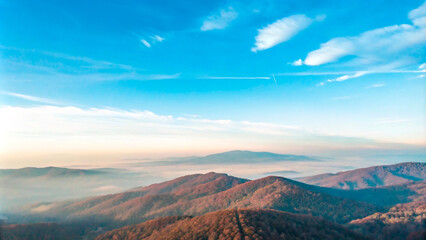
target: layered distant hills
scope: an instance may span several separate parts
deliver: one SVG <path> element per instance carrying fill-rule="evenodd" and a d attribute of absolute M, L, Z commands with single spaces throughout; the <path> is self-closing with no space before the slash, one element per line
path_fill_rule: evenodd
<path fill-rule="evenodd" d="M 308 177 L 298 179 L 299 181 L 318 186 L 352 190 L 357 189 L 403 184 L 414 181 L 421 181 L 426 180 L 426 163 L 416 162 L 408 162 L 393 165 L 377 166 L 359 169 L 331 174 L 333 173 L 324 174 Z"/>
<path fill-rule="evenodd" d="M 155 240 L 166 239 L 186 239 L 190 240 L 203 239 L 232 239 L 236 240 L 255 239 L 287 239 L 291 240 L 302 239 L 365 239 L 362 235 L 356 233 L 336 224 L 318 218 L 265 209 L 240 209 L 236 210 L 223 210 L 207 214 L 197 217 L 184 216 L 180 217 L 166 217 L 153 220 L 137 225 L 129 226 L 108 232 L 97 237 L 96 240 L 107 240 L 120 239 L 124 240 L 139 239 Z"/>
<path fill-rule="evenodd" d="M 166 182 L 132 190 L 127 192 L 96 197 L 75 201 L 57 202 L 45 204 L 36 204 L 27 209 L 26 215 L 46 216 L 60 220 L 70 220 L 92 218 L 101 221 L 107 219 L 119 222 L 127 223 L 144 221 L 164 216 L 185 215 L 200 215 L 208 212 L 232 208 L 245 208 L 249 207 L 273 209 L 322 217 L 338 223 L 343 223 L 372 214 L 383 208 L 369 203 L 341 197 L 338 190 L 330 190 L 308 185 L 280 177 L 268 177 L 250 181 L 229 176 L 225 174 L 209 173 L 202 175 L 190 175 Z"/>
<path fill-rule="evenodd" d="M 97 239 L 161 239 L 201 239 L 213 236 L 224 239 L 231 237 L 235 239 L 352 239 L 370 238 L 377 239 L 422 239 L 426 225 L 426 198 L 425 163 L 404 163 L 394 165 L 374 167 L 327 175 L 336 181 L 328 187 L 312 185 L 281 177 L 271 176 L 253 180 L 244 179 L 218 173 L 196 174 L 180 177 L 173 180 L 131 189 L 123 192 L 71 200 L 40 203 L 22 206 L 18 210 L 5 212 L 8 223 L 3 229 L 4 233 L 3 239 L 20 239 L 15 236 L 48 236 L 40 239 L 53 239 L 48 237 L 63 233 L 75 238 Z M 98 170 L 68 172 L 73 175 L 100 174 L 89 172 Z M 322 180 L 326 178 L 314 177 L 301 179 L 306 182 L 310 179 Z M 368 188 L 364 183 L 372 184 L 371 178 L 377 186 Z M 341 189 L 348 185 L 349 181 L 353 183 L 349 189 Z M 324 184 L 316 181 L 317 185 Z"/>

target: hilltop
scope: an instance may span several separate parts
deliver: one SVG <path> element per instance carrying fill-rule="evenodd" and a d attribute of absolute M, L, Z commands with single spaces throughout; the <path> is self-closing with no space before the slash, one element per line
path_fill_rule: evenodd
<path fill-rule="evenodd" d="M 251 239 L 328 239 L 364 239 L 362 236 L 343 227 L 318 218 L 294 214 L 271 210 L 259 209 L 240 209 L 236 210 L 223 210 L 196 217 L 185 216 L 181 217 L 167 217 L 149 221 L 138 225 L 128 226 L 108 232 L 97 237 L 96 240 L 119 239 L 127 240 L 134 239 L 232 239 L 238 240 Z"/>

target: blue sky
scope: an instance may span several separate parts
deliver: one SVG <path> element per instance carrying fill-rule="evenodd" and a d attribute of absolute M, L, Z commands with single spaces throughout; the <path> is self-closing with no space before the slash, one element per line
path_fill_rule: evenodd
<path fill-rule="evenodd" d="M 310 153 L 327 154 L 337 149 L 382 149 L 415 151 L 424 154 L 425 146 L 426 5 L 424 1 L 248 1 L 130 1 L 123 3 L 115 1 L 15 1 L 0 0 L 0 108 L 4 119 L 3 128 L 2 155 L 14 162 L 36 154 L 42 159 L 51 154 L 89 154 L 107 148 L 115 154 L 154 155 L 185 155 L 235 149 L 263 150 L 304 154 Z M 51 144 L 57 149 L 40 147 Z"/>

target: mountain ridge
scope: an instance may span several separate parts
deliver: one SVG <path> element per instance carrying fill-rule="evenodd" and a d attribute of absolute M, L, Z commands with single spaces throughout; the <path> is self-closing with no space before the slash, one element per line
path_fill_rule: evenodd
<path fill-rule="evenodd" d="M 156 219 L 139 224 L 116 229 L 98 236 L 95 240 L 120 239 L 197 239 L 233 239 L 237 240 L 250 239 L 359 239 L 364 239 L 362 236 L 343 227 L 326 221 L 321 219 L 308 216 L 293 214 L 274 210 L 256 209 L 229 209 L 208 213 L 204 215 L 195 217 L 188 216 L 178 217 L 168 217 Z M 319 230 L 327 227 L 327 231 Z"/>
<path fill-rule="evenodd" d="M 142 221 L 164 216 L 181 215 L 200 215 L 209 212 L 223 209 L 248 207 L 267 208 L 324 217 L 329 220 L 342 223 L 371 214 L 381 209 L 371 204 L 351 199 L 347 199 L 320 191 L 321 187 L 311 186 L 290 179 L 272 176 L 250 181 L 229 176 L 225 174 L 210 173 L 191 175 L 125 192 L 89 198 L 80 201 L 58 202 L 33 206 L 28 210 L 27 214 L 35 214 L 34 210 L 39 209 L 46 210 L 37 212 L 36 215 L 72 219 L 88 217 L 115 219 L 117 221 L 129 222 Z M 348 207 L 358 210 L 347 214 Z M 206 178 L 211 180 L 206 182 Z"/>
<path fill-rule="evenodd" d="M 335 173 L 327 173 L 296 179 L 299 181 L 314 185 L 333 188 L 353 190 L 374 187 L 394 185 L 408 183 L 412 181 L 422 181 L 426 180 L 426 163 L 422 162 L 406 162 L 397 164 L 376 166 L 369 167 Z"/>

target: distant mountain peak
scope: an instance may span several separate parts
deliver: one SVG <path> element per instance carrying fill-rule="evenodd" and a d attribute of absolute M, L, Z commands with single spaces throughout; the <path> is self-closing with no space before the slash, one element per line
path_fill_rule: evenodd
<path fill-rule="evenodd" d="M 293 161 L 319 161 L 319 159 L 302 155 L 282 154 L 267 152 L 257 152 L 245 150 L 234 150 L 225 152 L 212 154 L 206 156 L 200 157 L 196 157 L 186 158 L 185 162 L 200 164 L 205 164 L 212 163 L 219 164 L 217 163 L 226 164 L 251 163 L 265 163 L 270 162 Z"/>

